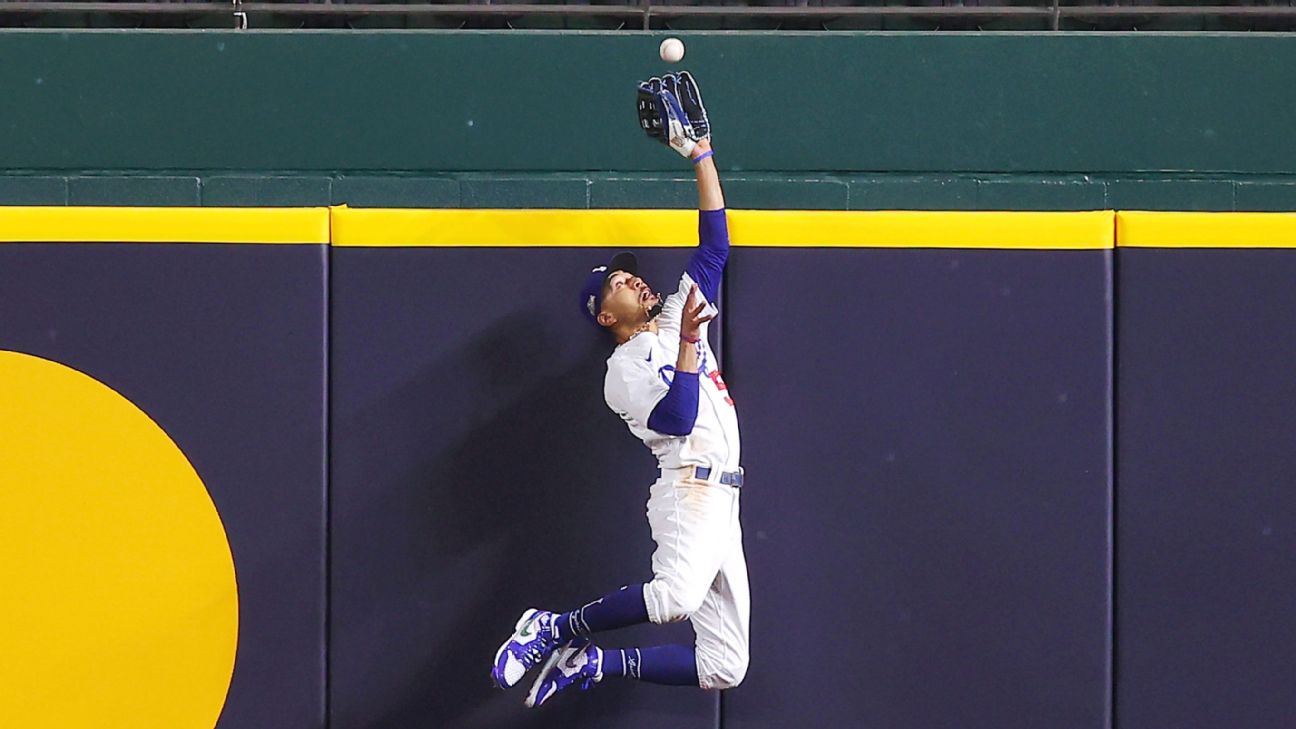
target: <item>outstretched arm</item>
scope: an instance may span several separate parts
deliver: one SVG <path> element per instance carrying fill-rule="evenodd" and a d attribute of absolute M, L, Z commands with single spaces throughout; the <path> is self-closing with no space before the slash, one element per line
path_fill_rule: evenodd
<path fill-rule="evenodd" d="M 725 203 L 712 153 L 711 138 L 711 125 L 696 81 L 687 70 L 640 82 L 638 86 L 637 107 L 640 125 L 649 137 L 664 144 L 693 162 L 699 195 L 699 245 L 686 270 L 708 303 L 715 304 L 729 248 L 725 210 Z"/>
<path fill-rule="evenodd" d="M 699 211 L 713 211 L 722 210 L 726 207 L 713 155 L 699 162 L 695 162 L 695 172 L 699 197 Z M 704 139 L 698 142 L 690 157 L 695 160 L 706 152 L 712 151 L 710 139 Z"/>
<path fill-rule="evenodd" d="M 691 278 L 697 283 L 701 292 L 708 302 L 715 303 L 729 248 L 724 198 L 713 156 L 708 156 L 698 161 L 700 157 L 711 151 L 710 139 L 705 139 L 698 142 L 692 153 L 699 197 L 699 247 L 694 253 L 686 269 Z"/>

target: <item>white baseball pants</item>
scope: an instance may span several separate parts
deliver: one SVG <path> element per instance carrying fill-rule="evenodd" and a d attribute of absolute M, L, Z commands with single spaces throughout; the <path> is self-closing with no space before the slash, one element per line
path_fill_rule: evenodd
<path fill-rule="evenodd" d="M 644 593 L 649 620 L 659 624 L 689 619 L 696 633 L 696 656 L 700 687 L 707 689 L 723 689 L 737 686 L 746 674 L 749 658 L 750 593 L 739 519 L 740 488 L 696 479 L 691 470 L 665 471 L 652 487 L 647 505 L 647 514 L 656 549 L 652 557 L 654 580 L 645 584 Z"/>

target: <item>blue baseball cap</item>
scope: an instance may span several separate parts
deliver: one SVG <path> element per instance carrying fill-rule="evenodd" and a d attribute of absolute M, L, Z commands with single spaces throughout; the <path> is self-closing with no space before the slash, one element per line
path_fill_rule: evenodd
<path fill-rule="evenodd" d="M 618 271 L 624 271 L 632 275 L 638 276 L 638 267 L 637 258 L 633 253 L 623 252 L 615 255 L 607 264 L 596 267 L 587 275 L 585 283 L 580 294 L 580 304 L 582 312 L 590 323 L 599 328 L 604 328 L 596 321 L 601 308 L 604 286 L 609 276 Z"/>

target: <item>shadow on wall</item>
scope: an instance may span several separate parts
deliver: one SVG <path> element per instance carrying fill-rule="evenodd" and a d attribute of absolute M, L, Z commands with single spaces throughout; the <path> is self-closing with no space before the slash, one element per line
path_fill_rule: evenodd
<path fill-rule="evenodd" d="M 642 510 L 656 465 L 602 401 L 602 379 L 611 340 L 591 339 L 588 346 L 572 351 L 572 337 L 538 327 L 535 318 L 519 314 L 502 320 L 385 393 L 357 415 L 335 424 L 332 659 L 334 727 L 551 727 L 633 725 L 635 713 L 653 714 L 653 724 L 686 725 L 701 697 L 663 706 L 662 688 L 606 685 L 585 696 L 565 696 L 534 712 L 521 706 L 530 680 L 506 693 L 494 688 L 487 674 L 495 651 L 524 607 L 569 609 L 627 582 L 650 579 L 651 540 Z M 671 641 L 692 641 L 687 626 L 669 626 Z M 663 640 L 662 628 L 648 626 L 655 643 Z"/>

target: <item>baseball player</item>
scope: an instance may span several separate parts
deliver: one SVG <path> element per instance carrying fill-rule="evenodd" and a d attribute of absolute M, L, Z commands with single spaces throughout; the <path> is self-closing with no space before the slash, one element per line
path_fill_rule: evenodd
<path fill-rule="evenodd" d="M 623 252 L 590 273 L 579 300 L 586 319 L 615 338 L 616 346 L 608 360 L 603 392 L 608 405 L 659 459 L 658 477 L 651 490 L 646 510 L 656 548 L 652 558 L 653 580 L 624 587 L 568 613 L 526 609 L 496 655 L 492 675 L 501 688 L 513 687 L 532 667 L 542 667 L 526 698 L 527 706 L 539 706 L 570 686 L 586 690 L 608 678 L 627 678 L 660 684 L 725 689 L 739 685 L 748 668 L 750 597 L 739 519 L 739 496 L 743 481 L 736 410 L 707 337 L 729 248 L 724 202 L 711 147 L 709 122 L 696 82 L 687 71 L 639 83 L 639 121 L 648 135 L 693 161 L 699 195 L 699 242 L 674 292 L 662 298 L 639 276 L 635 255 Z M 615 648 L 596 646 L 594 635 L 647 621 L 658 624 L 689 620 L 697 637 L 693 645 Z"/>

